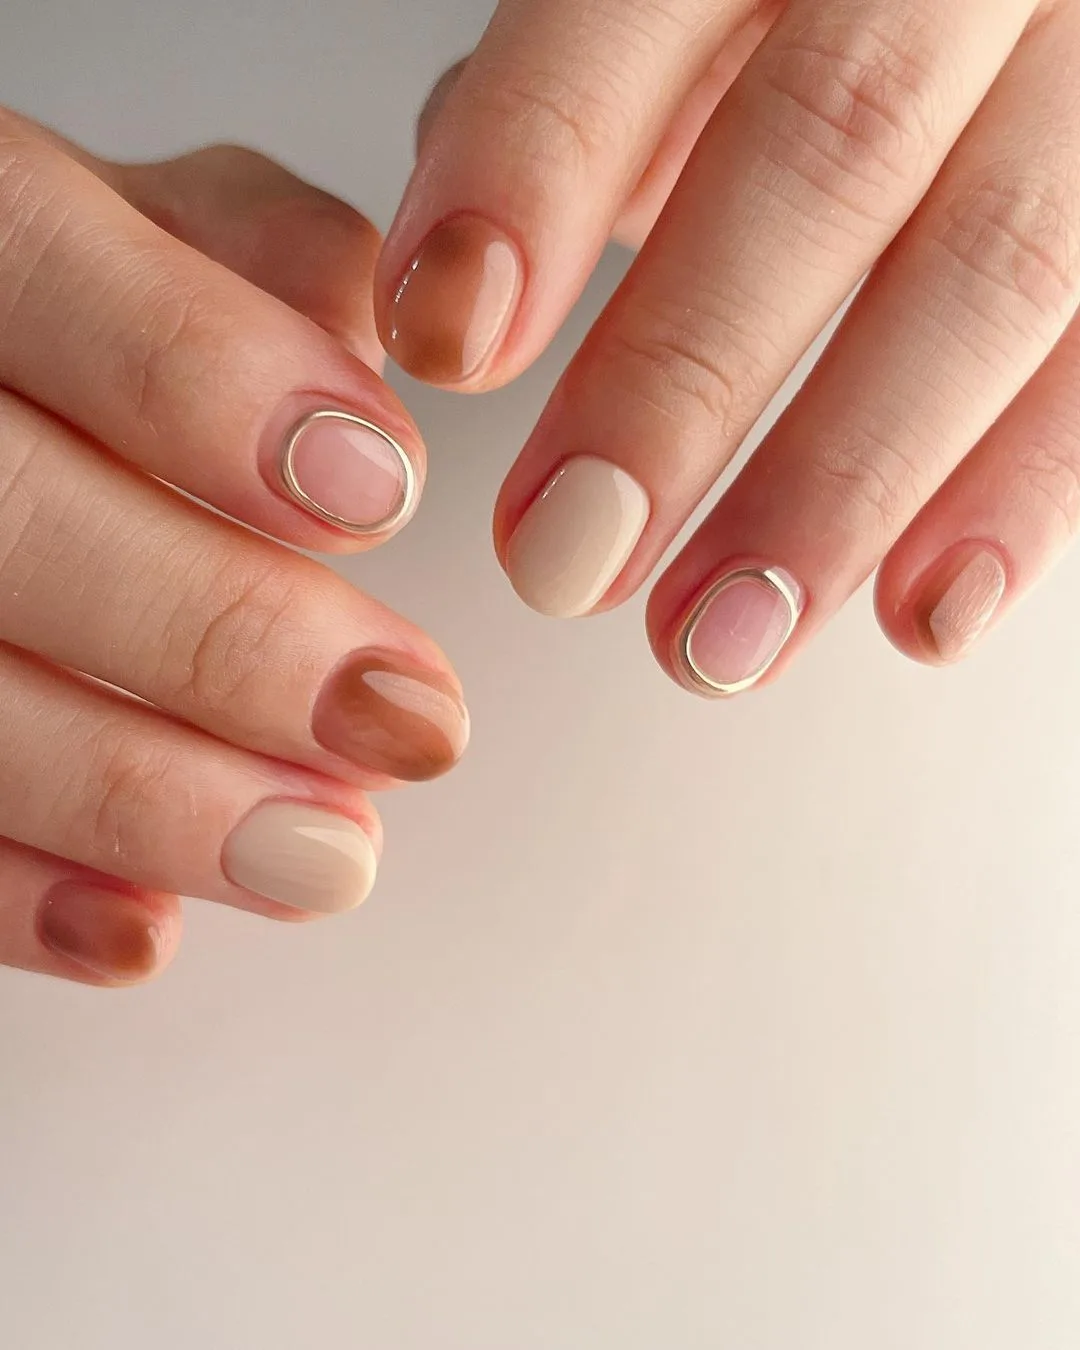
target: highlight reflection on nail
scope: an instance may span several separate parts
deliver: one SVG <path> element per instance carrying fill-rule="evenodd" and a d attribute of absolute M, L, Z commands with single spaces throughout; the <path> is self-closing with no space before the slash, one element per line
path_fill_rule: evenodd
<path fill-rule="evenodd" d="M 754 687 L 774 664 L 795 631 L 802 609 L 802 590 L 792 576 L 776 568 L 742 568 L 723 577 L 706 592 L 683 627 L 678 641 L 677 658 L 687 683 L 697 692 L 710 697 L 727 697 Z"/>

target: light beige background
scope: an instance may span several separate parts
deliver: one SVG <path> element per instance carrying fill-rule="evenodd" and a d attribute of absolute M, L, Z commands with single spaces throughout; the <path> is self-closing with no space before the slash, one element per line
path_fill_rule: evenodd
<path fill-rule="evenodd" d="M 1070 1350 L 1080 1342 L 1080 642 L 1078 557 L 966 669 L 940 677 L 905 664 L 878 636 L 863 596 L 775 691 L 723 708 L 700 705 L 669 687 L 648 658 L 639 609 L 581 626 L 553 627 L 516 607 L 489 551 L 488 516 L 498 480 L 620 263 L 616 258 L 548 361 L 514 390 L 477 403 L 407 389 L 430 441 L 433 469 L 425 510 L 403 539 L 350 573 L 432 629 L 460 662 L 476 717 L 474 753 L 453 781 L 386 802 L 389 853 L 378 897 L 354 920 L 296 931 L 193 905 L 184 958 L 159 988 L 107 997 L 0 972 L 0 1345 L 16 1350 L 954 1350 Z M 104 152 L 157 155 L 206 139 L 245 140 L 277 154 L 387 223 L 409 163 L 412 115 L 431 77 L 480 31 L 488 0 L 82 0 L 6 0 L 0 34 L 0 99 L 57 123 Z"/>

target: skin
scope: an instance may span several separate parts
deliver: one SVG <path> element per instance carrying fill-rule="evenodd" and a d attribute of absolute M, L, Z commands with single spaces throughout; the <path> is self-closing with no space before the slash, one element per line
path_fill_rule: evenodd
<path fill-rule="evenodd" d="M 864 276 L 869 275 L 821 364 L 690 541 L 654 585 L 648 608 L 648 635 L 661 666 L 685 684 L 678 643 L 687 616 L 712 583 L 739 566 L 776 567 L 797 580 L 804 606 L 794 635 L 761 684 L 781 676 L 795 655 L 876 570 L 879 620 L 890 639 L 912 659 L 939 665 L 962 653 L 935 646 L 930 617 L 945 584 L 974 549 L 990 550 L 1004 577 L 1004 593 L 982 631 L 999 621 L 1060 557 L 1080 521 L 1080 5 L 1077 1 L 797 0 L 755 6 L 747 0 L 504 0 L 476 53 L 441 81 L 421 121 L 418 165 L 378 267 L 375 298 L 382 335 L 389 341 L 401 271 L 437 222 L 474 214 L 512 239 L 522 258 L 523 293 L 503 337 L 480 368 L 450 387 L 474 393 L 506 384 L 530 365 L 550 341 L 611 236 L 641 250 L 626 279 L 574 359 L 506 481 L 495 512 L 495 546 L 505 566 L 516 527 L 568 456 L 603 455 L 647 490 L 652 514 L 637 546 L 594 610 L 616 607 L 652 578 L 664 553 L 732 459 L 791 370 Z"/>
<path fill-rule="evenodd" d="M 0 963 L 103 987 L 135 983 L 158 974 L 174 956 L 180 936 L 180 892 L 288 921 L 311 916 L 236 885 L 221 863 L 225 840 L 262 804 L 284 801 L 316 808 L 381 848 L 381 827 L 367 792 L 446 770 L 465 744 L 455 721 L 461 686 L 438 647 L 422 632 L 291 547 L 341 553 L 378 545 L 386 535 L 354 535 L 308 513 L 281 487 L 274 458 L 287 430 L 316 407 L 343 410 L 379 425 L 400 443 L 422 482 L 424 447 L 405 410 L 381 380 L 369 285 L 380 243 L 374 228 L 349 208 L 252 152 L 223 146 L 145 167 L 106 163 L 13 113 L 0 111 L 0 594 L 0 687 L 5 749 L 0 772 Z M 347 730 L 367 741 L 345 744 L 328 703 L 339 685 L 348 691 Z M 414 714 L 416 683 L 437 690 L 438 727 Z M 359 676 L 373 664 L 407 676 L 372 693 Z M 218 509 L 214 515 L 167 484 Z M 314 709 L 328 729 L 320 741 Z"/>

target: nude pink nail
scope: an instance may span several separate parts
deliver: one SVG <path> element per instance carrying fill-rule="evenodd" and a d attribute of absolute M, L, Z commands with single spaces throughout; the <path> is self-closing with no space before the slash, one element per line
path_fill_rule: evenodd
<path fill-rule="evenodd" d="M 685 624 L 679 643 L 680 662 L 687 679 L 696 691 L 710 696 L 728 696 L 755 686 L 774 663 L 794 633 L 802 608 L 802 590 L 790 575 L 777 569 L 748 568 L 729 573 L 708 590 Z"/>

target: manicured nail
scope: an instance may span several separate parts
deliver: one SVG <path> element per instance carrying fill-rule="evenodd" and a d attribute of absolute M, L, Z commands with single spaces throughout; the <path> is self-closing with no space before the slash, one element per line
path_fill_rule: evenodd
<path fill-rule="evenodd" d="M 688 681 L 699 692 L 711 696 L 736 694 L 752 687 L 767 673 L 790 639 L 801 615 L 802 591 L 792 577 L 780 570 L 747 568 L 729 574 L 711 587 L 687 621 L 680 637 L 678 655 Z"/>
<path fill-rule="evenodd" d="M 971 559 L 950 584 L 930 614 L 929 629 L 939 654 L 944 662 L 955 661 L 967 653 L 989 624 L 1003 599 L 1007 586 L 1007 575 L 1001 560 L 989 550 L 983 550 Z"/>
<path fill-rule="evenodd" d="M 280 465 L 283 486 L 293 499 L 322 520 L 355 534 L 383 534 L 398 525 L 414 510 L 417 489 L 416 469 L 403 447 L 385 430 L 358 416 L 330 409 L 311 413 L 290 431 L 283 448 Z"/>
<path fill-rule="evenodd" d="M 38 930 L 43 943 L 53 952 L 101 978 L 122 983 L 138 982 L 152 974 L 160 962 L 164 946 L 164 936 L 146 908 L 130 896 L 80 882 L 62 882 L 49 891 L 39 913 Z"/>
<path fill-rule="evenodd" d="M 509 327 L 520 296 L 523 269 L 517 249 L 500 231 L 479 216 L 461 215 L 442 223 L 428 236 L 408 268 L 393 299 L 386 338 L 389 354 L 415 378 L 437 385 L 456 385 L 476 375 L 498 348 Z"/>
<path fill-rule="evenodd" d="M 327 914 L 342 913 L 361 905 L 373 889 L 378 862 L 370 838 L 355 821 L 305 804 L 278 800 L 257 807 L 227 838 L 222 855 L 222 867 L 231 882 L 261 896 L 298 909 Z"/>
<path fill-rule="evenodd" d="M 527 511 L 508 543 L 505 569 L 518 596 L 534 610 L 551 617 L 568 618 L 586 615 L 601 601 L 631 557 L 649 521 L 650 505 L 646 490 L 626 472 L 603 459 L 583 455 L 566 461 Z"/>
<path fill-rule="evenodd" d="M 313 720 L 313 734 L 326 749 L 360 766 L 407 781 L 428 781 L 448 771 L 463 754 L 469 735 L 469 719 L 461 697 L 447 679 L 381 654 L 360 653 L 341 665 L 320 694 Z"/>

